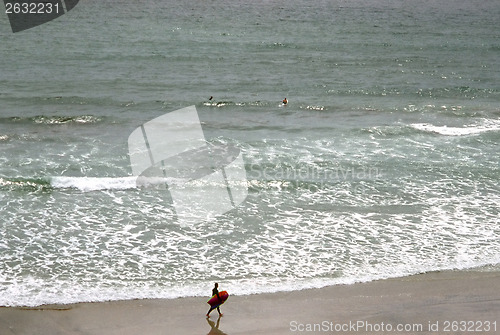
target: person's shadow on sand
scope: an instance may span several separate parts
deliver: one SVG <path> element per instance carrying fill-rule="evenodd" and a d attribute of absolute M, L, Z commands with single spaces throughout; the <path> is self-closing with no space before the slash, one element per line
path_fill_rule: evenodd
<path fill-rule="evenodd" d="M 206 319 L 211 328 L 210 332 L 206 335 L 228 335 L 219 329 L 221 316 L 219 316 L 216 323 L 208 318 L 208 316 Z"/>

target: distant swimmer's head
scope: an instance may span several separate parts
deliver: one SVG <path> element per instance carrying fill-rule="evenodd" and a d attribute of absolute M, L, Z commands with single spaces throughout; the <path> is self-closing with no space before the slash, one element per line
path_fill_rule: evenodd
<path fill-rule="evenodd" d="M 288 102 L 287 98 L 284 98 L 282 102 L 284 103 L 282 104 L 287 104 Z"/>

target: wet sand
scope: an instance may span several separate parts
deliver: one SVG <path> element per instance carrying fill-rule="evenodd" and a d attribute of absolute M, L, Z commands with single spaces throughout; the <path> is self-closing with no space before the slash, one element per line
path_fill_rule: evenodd
<path fill-rule="evenodd" d="M 342 285 L 301 291 L 244 296 L 231 296 L 221 309 L 225 316 L 218 318 L 217 311 L 213 311 L 209 320 L 204 317 L 208 309 L 207 297 L 185 298 L 169 300 L 156 299 L 44 306 L 33 308 L 0 308 L 0 335 L 30 335 L 34 334 L 53 335 L 65 334 L 140 335 L 173 334 L 272 334 L 467 334 L 500 334 L 500 272 L 462 271 L 445 271 L 351 285 Z"/>

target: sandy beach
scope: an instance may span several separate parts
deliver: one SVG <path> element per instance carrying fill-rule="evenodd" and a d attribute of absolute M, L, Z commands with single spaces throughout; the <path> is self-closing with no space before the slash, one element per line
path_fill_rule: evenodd
<path fill-rule="evenodd" d="M 0 335 L 24 335 L 41 334 L 45 335 L 74 334 L 110 335 L 155 334 L 294 334 L 298 333 L 317 334 L 447 334 L 500 333 L 500 272 L 462 271 L 445 271 L 351 285 L 342 285 L 301 291 L 245 296 L 230 296 L 228 302 L 222 306 L 223 317 L 219 318 L 215 310 L 209 319 L 204 318 L 208 308 L 205 297 L 184 298 L 171 300 L 141 300 L 44 306 L 33 308 L 0 308 Z"/>

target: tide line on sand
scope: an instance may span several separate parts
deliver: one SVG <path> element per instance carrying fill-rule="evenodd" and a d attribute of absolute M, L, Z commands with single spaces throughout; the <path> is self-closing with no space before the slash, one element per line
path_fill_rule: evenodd
<path fill-rule="evenodd" d="M 10 335 L 17 334 L 104 334 L 108 335 L 165 334 L 269 334 L 274 335 L 303 333 L 312 334 L 326 333 L 331 334 L 357 333 L 362 334 L 417 334 L 460 333 L 467 334 L 470 329 L 486 334 L 500 333 L 500 273 L 479 271 L 445 271 L 350 285 L 343 285 L 300 291 L 244 296 L 230 296 L 226 304 L 220 306 L 224 316 L 220 318 L 215 310 L 209 319 L 204 318 L 208 309 L 207 298 L 183 298 L 168 300 L 157 299 L 75 304 L 71 305 L 43 306 L 35 308 L 0 308 L 0 334 Z"/>

